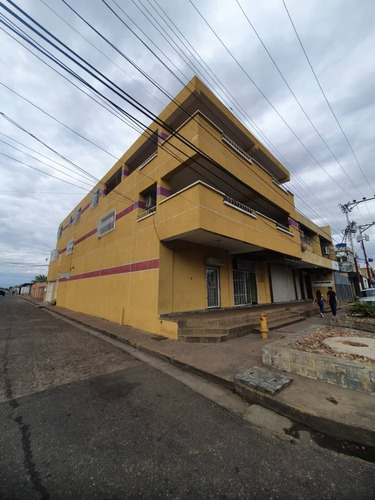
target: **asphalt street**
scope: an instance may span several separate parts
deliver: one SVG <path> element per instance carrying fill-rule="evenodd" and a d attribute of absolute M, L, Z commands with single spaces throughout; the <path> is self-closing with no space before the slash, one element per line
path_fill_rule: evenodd
<path fill-rule="evenodd" d="M 0 348 L 2 367 L 2 385 L 0 395 L 0 498 L 103 499 L 156 498 L 333 498 L 368 499 L 375 497 L 375 465 L 356 458 L 344 456 L 313 446 L 303 446 L 261 430 L 159 370 L 131 356 L 126 352 L 55 317 L 17 297 L 0 297 Z"/>

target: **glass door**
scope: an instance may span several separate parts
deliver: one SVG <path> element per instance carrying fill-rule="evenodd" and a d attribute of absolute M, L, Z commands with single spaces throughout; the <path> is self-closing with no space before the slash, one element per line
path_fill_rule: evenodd
<path fill-rule="evenodd" d="M 220 307 L 220 300 L 219 277 L 219 268 L 215 267 L 207 267 L 206 270 L 207 295 L 207 307 L 209 308 L 216 307 Z"/>

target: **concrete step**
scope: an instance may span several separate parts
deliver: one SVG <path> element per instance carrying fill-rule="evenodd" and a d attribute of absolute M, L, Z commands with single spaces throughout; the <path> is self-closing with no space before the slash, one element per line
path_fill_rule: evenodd
<path fill-rule="evenodd" d="M 302 316 L 298 315 L 291 315 L 288 317 L 280 318 L 278 319 L 276 318 L 272 320 L 267 322 L 267 326 L 269 330 L 273 330 L 291 325 L 305 320 L 306 318 Z M 254 330 L 255 333 L 260 333 L 260 326 L 257 326 Z"/>
<path fill-rule="evenodd" d="M 214 324 L 207 322 L 200 322 L 198 326 L 191 325 L 183 327 L 179 326 L 178 335 L 178 340 L 186 342 L 205 342 L 209 343 L 214 342 L 221 342 L 241 337 L 246 335 L 253 334 L 260 335 L 260 318 L 259 314 L 250 321 L 242 324 L 232 323 L 232 326 L 221 326 L 219 327 Z M 273 311 L 267 315 L 267 326 L 269 330 L 273 330 L 299 322 L 304 320 L 305 316 L 286 310 L 282 311 Z"/>
<path fill-rule="evenodd" d="M 252 322 L 239 325 L 235 325 L 230 327 L 224 328 L 218 328 L 214 326 L 203 325 L 199 328 L 179 328 L 178 333 L 178 339 L 187 342 L 197 342 L 196 337 L 206 337 L 212 340 L 215 336 L 221 339 L 217 341 L 229 340 L 237 338 L 253 333 L 255 328 L 257 324 Z"/>
<path fill-rule="evenodd" d="M 221 342 L 228 340 L 226 334 L 222 334 L 208 333 L 203 334 L 199 333 L 181 334 L 179 332 L 178 340 L 183 342 L 200 343 L 217 343 Z"/>
<path fill-rule="evenodd" d="M 202 314 L 189 317 L 175 318 L 180 328 L 201 328 L 202 324 L 210 328 L 213 327 L 219 328 L 234 325 L 248 323 L 259 323 L 261 310 L 259 308 L 258 310 L 249 312 L 232 311 L 226 314 Z M 278 318 L 288 317 L 291 313 L 291 311 L 284 309 L 280 309 L 266 312 L 268 318 L 280 317 Z"/>

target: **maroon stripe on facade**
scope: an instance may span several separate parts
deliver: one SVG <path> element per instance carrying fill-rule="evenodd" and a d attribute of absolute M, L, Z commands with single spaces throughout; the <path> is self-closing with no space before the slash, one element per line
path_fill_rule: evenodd
<path fill-rule="evenodd" d="M 87 233 L 81 237 L 79 239 L 75 240 L 74 244 L 76 245 L 81 242 L 88 238 L 89 237 L 97 233 L 97 228 L 96 228 Z"/>
<path fill-rule="evenodd" d="M 162 196 L 169 197 L 171 193 L 170 189 L 160 186 L 157 189 L 157 196 Z"/>
<path fill-rule="evenodd" d="M 157 269 L 159 268 L 159 259 L 150 259 L 152 260 L 138 262 L 130 264 L 123 265 L 79 274 L 72 276 L 68 279 L 63 277 L 59 282 L 94 278 L 113 275 L 120 274 L 125 274 L 135 272 Z"/>
<path fill-rule="evenodd" d="M 83 207 L 81 211 L 81 215 L 90 207 L 90 203 L 89 203 L 84 207 Z"/>
<path fill-rule="evenodd" d="M 125 209 L 120 212 L 119 211 L 116 215 L 116 221 L 127 215 L 133 211 L 139 208 L 144 209 L 146 204 L 142 201 L 136 201 Z M 97 233 L 97 228 L 94 228 L 94 229 L 77 239 L 74 244 L 76 245 L 82 242 L 91 236 Z M 60 254 L 66 251 L 66 247 L 65 249 L 59 250 L 59 254 Z M 85 210 L 90 206 L 89 204 L 83 209 Z"/>

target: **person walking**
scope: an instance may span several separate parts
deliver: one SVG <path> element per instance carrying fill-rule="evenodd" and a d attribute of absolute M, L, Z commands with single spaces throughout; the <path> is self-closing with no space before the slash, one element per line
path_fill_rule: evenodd
<path fill-rule="evenodd" d="M 328 287 L 327 297 L 332 313 L 333 316 L 336 316 L 337 304 L 337 298 L 336 294 L 333 290 L 332 287 Z"/>
<path fill-rule="evenodd" d="M 324 315 L 324 298 L 320 290 L 317 290 L 316 293 L 313 303 L 317 303 L 319 307 L 320 311 L 320 314 L 323 319 Z"/>

